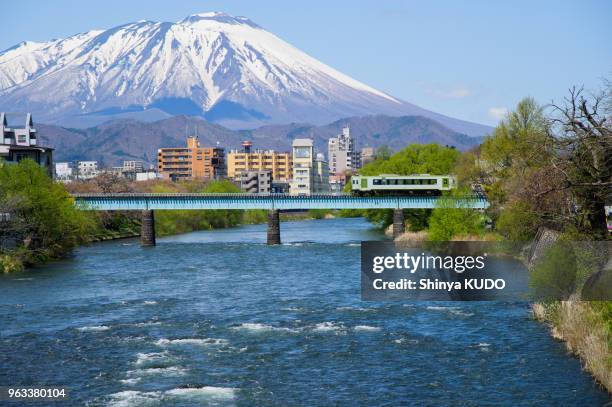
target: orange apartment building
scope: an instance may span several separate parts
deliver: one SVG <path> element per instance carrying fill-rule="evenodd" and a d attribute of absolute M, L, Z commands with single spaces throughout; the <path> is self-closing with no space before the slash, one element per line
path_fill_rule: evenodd
<path fill-rule="evenodd" d="M 217 179 L 225 176 L 225 159 L 224 150 L 221 148 L 201 147 L 197 137 L 187 137 L 187 147 L 182 147 L 160 148 L 157 155 L 158 173 L 167 179 L 178 180 L 205 179 Z"/>
<path fill-rule="evenodd" d="M 242 173 L 250 171 L 270 171 L 272 174 L 272 179 L 275 181 L 287 182 L 292 176 L 292 159 L 290 153 L 282 153 L 271 150 L 261 150 L 251 151 L 252 145 L 250 141 L 244 141 L 242 151 L 234 150 L 227 154 L 227 175 L 230 179 L 239 180 Z"/>

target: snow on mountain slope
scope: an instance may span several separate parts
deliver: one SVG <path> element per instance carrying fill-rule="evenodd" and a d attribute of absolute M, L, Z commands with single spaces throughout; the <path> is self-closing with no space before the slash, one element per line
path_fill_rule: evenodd
<path fill-rule="evenodd" d="M 262 124 L 296 122 L 325 123 L 342 117 L 380 113 L 391 115 L 422 115 L 435 119 L 456 130 L 471 135 L 481 135 L 488 127 L 445 117 L 397 99 L 353 79 L 307 55 L 244 17 L 235 17 L 222 13 L 193 14 L 177 23 L 141 21 L 101 31 L 97 30 L 43 43 L 24 42 L 0 53 L 0 110 L 33 112 L 38 121 L 75 125 L 90 125 L 116 117 L 134 117 L 148 120 L 180 114 L 198 115 L 231 127 L 252 127 Z"/>

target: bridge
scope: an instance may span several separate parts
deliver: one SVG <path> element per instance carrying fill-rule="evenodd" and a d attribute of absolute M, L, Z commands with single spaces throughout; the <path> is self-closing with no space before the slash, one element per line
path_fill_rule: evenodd
<path fill-rule="evenodd" d="M 280 232 L 279 211 L 284 210 L 334 209 L 393 209 L 393 233 L 395 237 L 404 232 L 404 209 L 432 209 L 437 207 L 473 209 L 485 209 L 490 205 L 483 196 L 470 195 L 458 198 L 454 197 L 428 196 L 357 196 L 345 194 L 316 194 L 305 196 L 278 194 L 214 194 L 192 193 L 115 193 L 111 194 L 73 194 L 76 206 L 82 210 L 113 211 L 142 211 L 142 219 L 141 242 L 143 246 L 155 246 L 154 210 L 249 210 L 258 209 L 268 210 L 268 244 L 280 244 Z"/>

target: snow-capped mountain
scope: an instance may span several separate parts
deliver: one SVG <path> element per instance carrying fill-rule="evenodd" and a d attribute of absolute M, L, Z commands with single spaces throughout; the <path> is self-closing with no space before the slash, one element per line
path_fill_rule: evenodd
<path fill-rule="evenodd" d="M 195 14 L 175 23 L 140 21 L 105 30 L 93 30 L 66 38 L 41 43 L 23 42 L 0 53 L 0 110 L 33 112 L 38 121 L 79 126 L 91 125 L 116 117 L 132 117 L 144 120 L 154 120 L 178 114 L 198 115 L 233 128 L 242 128 L 271 123 L 307 122 L 320 125 L 343 117 L 382 113 L 389 115 L 422 115 L 436 120 L 457 131 L 471 135 L 481 135 L 489 129 L 483 126 L 439 115 L 393 97 L 355 80 L 312 58 L 244 17 L 235 17 L 222 13 Z"/>

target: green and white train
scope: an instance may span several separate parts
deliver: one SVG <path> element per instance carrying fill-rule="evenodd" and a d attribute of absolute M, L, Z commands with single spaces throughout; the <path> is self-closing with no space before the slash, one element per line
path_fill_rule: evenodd
<path fill-rule="evenodd" d="M 382 174 L 377 176 L 364 176 L 356 175 L 351 178 L 351 190 L 354 195 L 440 195 L 444 191 L 448 191 L 456 187 L 456 179 L 450 175 L 431 175 L 427 174 L 409 175 Z"/>

